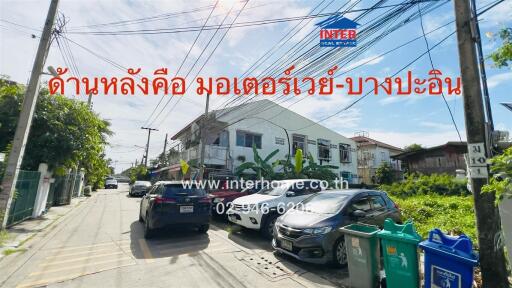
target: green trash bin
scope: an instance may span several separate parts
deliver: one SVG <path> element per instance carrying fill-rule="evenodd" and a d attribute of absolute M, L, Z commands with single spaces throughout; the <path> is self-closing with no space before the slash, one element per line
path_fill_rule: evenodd
<path fill-rule="evenodd" d="M 417 247 L 421 239 L 415 230 L 412 222 L 408 221 L 403 225 L 396 224 L 394 221 L 388 218 L 385 221 L 383 230 L 376 234 L 381 240 L 384 262 L 384 266 L 386 277 L 386 287 L 391 288 L 419 288 L 418 252 Z"/>
<path fill-rule="evenodd" d="M 380 255 L 379 242 L 376 236 L 380 229 L 376 226 L 357 223 L 342 227 L 340 230 L 345 236 L 345 245 L 347 250 L 347 254 L 350 288 L 374 288 L 379 286 L 379 267 Z"/>

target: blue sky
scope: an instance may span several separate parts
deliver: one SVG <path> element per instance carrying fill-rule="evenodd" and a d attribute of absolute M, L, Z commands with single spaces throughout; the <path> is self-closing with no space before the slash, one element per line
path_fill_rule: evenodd
<path fill-rule="evenodd" d="M 430 146 L 458 139 L 441 96 L 423 96 L 393 97 L 382 95 L 370 95 L 349 110 L 321 123 L 349 137 L 359 130 L 369 131 L 370 137 L 401 147 L 412 142 Z M 168 67 L 173 75 L 196 37 L 197 32 L 156 35 L 104 36 L 70 34 L 69 38 L 126 67 L 140 67 L 148 75 L 160 67 Z M 94 100 L 94 109 L 103 117 L 111 120 L 115 134 L 111 140 L 113 145 L 108 148 L 108 156 L 118 161 L 117 169 L 125 168 L 143 153 L 133 145 L 145 145 L 147 134 L 141 128 L 158 102 L 161 96 L 97 96 Z M 294 26 L 296 21 L 262 26 L 231 29 L 200 74 L 204 76 L 239 76 Z M 212 5 L 214 1 L 92 1 L 61 0 L 60 9 L 69 19 L 68 29 L 87 30 L 79 26 L 133 19 L 174 12 L 179 12 Z M 376 58 L 380 54 L 421 34 L 420 21 L 414 21 L 385 38 L 349 64 L 353 66 L 371 59 L 375 60 L 350 72 L 346 76 L 375 76 L 381 78 L 391 75 L 426 49 L 424 41 L 417 41 L 395 52 Z M 0 73 L 22 83 L 27 82 L 38 42 L 30 37 L 30 33 L 39 34 L 40 32 L 0 21 Z M 160 129 L 152 135 L 150 156 L 156 156 L 163 148 L 165 133 L 172 135 L 202 112 L 205 98 L 191 93 L 183 97 L 166 118 L 161 117 L 152 124 Z M 250 0 L 237 22 L 307 15 L 318 4 L 325 5 L 332 1 L 294 1 Z M 495 127 L 504 130 L 512 129 L 512 113 L 498 103 L 511 102 L 512 72 L 509 68 L 498 69 L 486 62 Z M 9 1 L 1 0 L 0 18 L 38 30 L 42 27 L 50 1 Z M 289 108 L 315 121 L 341 109 L 356 98 L 339 93 L 326 97 L 308 97 Z M 489 55 L 501 42 L 489 36 L 505 26 L 512 26 L 512 0 L 507 0 L 481 17 L 484 54 Z M 125 76 L 122 72 L 71 43 L 71 48 L 82 76 Z M 198 12 L 165 20 L 111 28 L 107 30 L 168 28 L 175 27 L 200 26 L 212 9 L 202 9 Z M 445 74 L 456 78 L 459 74 L 456 37 L 455 34 L 432 52 L 434 66 Z M 423 16 L 424 26 L 427 32 L 454 19 L 453 3 L 449 2 L 434 13 Z M 323 17 L 309 23 L 261 67 L 264 68 L 283 57 L 285 50 L 305 37 Z M 203 32 L 179 75 L 184 75 L 199 55 L 214 31 Z M 458 126 L 465 137 L 462 98 L 451 96 L 447 98 Z M 220 5 L 213 13 L 214 17 L 209 24 L 219 23 L 226 12 L 234 5 L 234 10 L 239 10 L 243 3 L 233 0 L 220 0 Z M 409 68 L 415 75 L 426 78 L 431 65 L 427 57 L 423 57 Z M 57 45 L 52 45 L 46 65 L 65 67 Z M 427 36 L 431 46 L 455 30 L 455 23 Z M 347 1 L 334 0 L 323 12 L 331 12 Z M 369 8 L 376 0 L 362 0 L 355 8 Z M 226 99 L 213 95 L 211 107 L 218 107 Z M 290 100 L 282 104 L 286 107 L 297 100 L 290 95 Z M 480 0 L 477 5 L 482 6 L 494 1 Z M 175 105 L 177 98 L 171 101 L 167 109 Z M 230 24 L 234 15 L 225 20 Z M 387 2 L 391 5 L 400 1 L 396 0 Z M 356 12 L 346 16 L 356 18 Z M 358 21 L 364 27 L 366 20 Z M 219 40 L 220 31 L 213 43 Z"/>

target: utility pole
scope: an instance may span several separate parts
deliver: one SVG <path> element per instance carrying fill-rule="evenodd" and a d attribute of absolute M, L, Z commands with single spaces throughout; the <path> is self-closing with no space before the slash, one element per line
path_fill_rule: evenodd
<path fill-rule="evenodd" d="M 167 165 L 166 149 L 167 147 L 168 135 L 166 132 L 165 138 L 163 152 L 164 161 L 164 165 Z"/>
<path fill-rule="evenodd" d="M 472 26 L 473 38 L 476 44 L 477 50 L 481 81 L 482 81 L 482 88 L 485 106 L 488 126 L 489 128 L 489 133 L 495 130 L 494 128 L 491 105 L 488 88 L 487 81 L 485 66 L 485 61 L 481 43 L 481 37 L 477 13 L 476 8 L 476 0 L 471 0 L 472 22 Z M 487 148 L 492 151 L 491 147 Z"/>
<path fill-rule="evenodd" d="M 501 222 L 498 209 L 495 205 L 495 193 L 481 193 L 482 186 L 488 182 L 488 172 L 487 161 L 488 153 L 486 139 L 485 116 L 481 90 L 476 50 L 472 32 L 470 4 L 468 0 L 454 0 L 460 66 L 463 91 L 464 109 L 468 148 L 468 164 L 470 172 L 471 187 L 474 200 L 480 257 L 480 264 L 482 275 L 483 288 L 508 287 L 507 271 L 505 264 L 505 257 L 503 248 L 496 245 L 501 229 Z"/>
<path fill-rule="evenodd" d="M 148 156 L 150 140 L 151 131 L 158 131 L 157 129 L 145 127 L 141 127 L 141 129 L 149 130 L 148 131 L 148 136 L 146 148 L 145 152 L 145 156 L 143 160 L 144 160 L 144 164 L 147 168 Z"/>
<path fill-rule="evenodd" d="M 45 22 L 43 31 L 32 70 L 28 86 L 24 98 L 13 141 L 1 187 L 0 194 L 0 230 L 6 227 L 9 211 L 16 185 L 19 170 L 24 154 L 26 144 L 30 129 L 39 91 L 40 77 L 42 73 L 50 43 L 59 0 L 52 0 L 49 9 Z"/>
<path fill-rule="evenodd" d="M 88 105 L 87 103 L 89 109 L 92 110 L 92 98 L 93 94 L 91 93 L 89 93 L 88 98 L 88 103 L 87 101 Z"/>
<path fill-rule="evenodd" d="M 209 103 L 210 95 L 208 92 L 207 95 L 205 109 L 205 114 L 201 124 L 200 135 L 201 139 L 201 143 L 200 164 L 200 171 L 199 176 L 202 181 L 204 174 L 204 156 L 205 152 L 206 136 L 206 132 L 205 130 L 206 126 L 206 122 L 208 118 Z"/>

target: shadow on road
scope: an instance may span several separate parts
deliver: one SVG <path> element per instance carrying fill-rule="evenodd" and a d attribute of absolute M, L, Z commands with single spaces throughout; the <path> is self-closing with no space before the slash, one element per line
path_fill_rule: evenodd
<path fill-rule="evenodd" d="M 134 257 L 138 259 L 143 259 L 166 258 L 171 257 L 171 263 L 176 261 L 180 255 L 187 255 L 192 256 L 197 255 L 198 252 L 207 248 L 210 242 L 209 236 L 206 234 L 202 234 L 194 229 L 175 228 L 158 230 L 154 238 L 149 240 L 144 239 L 143 234 L 143 223 L 136 221 L 130 225 L 130 233 L 131 243 L 130 248 Z"/>
<path fill-rule="evenodd" d="M 226 219 L 214 217 L 212 222 L 213 226 L 211 226 L 213 229 L 224 230 L 229 232 L 228 238 L 232 241 L 245 248 L 250 249 L 259 249 L 274 253 L 275 257 L 280 261 L 282 265 L 292 270 L 296 270 L 296 267 L 321 277 L 335 284 L 340 287 L 345 287 L 348 277 L 348 268 L 336 268 L 332 266 L 306 263 L 287 255 L 283 255 L 275 252 L 271 244 L 271 240 L 264 238 L 257 230 L 248 229 L 232 224 Z M 314 277 L 308 278 L 308 274 L 301 274 L 301 276 L 314 282 Z"/>

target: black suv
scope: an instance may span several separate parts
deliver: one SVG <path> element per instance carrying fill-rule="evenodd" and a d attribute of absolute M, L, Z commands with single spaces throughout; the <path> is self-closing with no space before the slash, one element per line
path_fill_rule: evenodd
<path fill-rule="evenodd" d="M 289 255 L 301 261 L 320 264 L 331 263 L 337 266 L 345 266 L 347 262 L 346 248 L 343 235 L 339 230 L 339 228 L 355 222 L 360 222 L 382 227 L 386 218 L 390 218 L 399 223 L 401 219 L 400 211 L 397 205 L 382 191 L 356 189 L 352 190 L 329 190 L 320 192 L 306 199 L 277 219 L 274 228 L 274 238 L 271 244 L 278 252 Z"/>
<path fill-rule="evenodd" d="M 201 233 L 206 233 L 209 228 L 209 224 L 211 213 L 211 201 L 204 189 L 200 189 L 195 185 L 184 183 L 180 181 L 160 181 L 153 185 L 147 194 L 142 197 L 140 208 L 139 217 L 139 221 L 144 222 L 144 237 L 149 238 L 154 235 L 155 229 L 173 226 L 181 226 L 197 228 Z"/>

